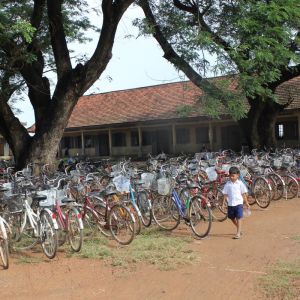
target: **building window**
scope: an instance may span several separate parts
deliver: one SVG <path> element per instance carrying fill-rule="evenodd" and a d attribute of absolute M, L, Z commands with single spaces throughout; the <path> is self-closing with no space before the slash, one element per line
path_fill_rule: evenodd
<path fill-rule="evenodd" d="M 131 131 L 131 146 L 136 147 L 134 146 L 139 146 L 139 136 L 138 131 Z"/>
<path fill-rule="evenodd" d="M 116 132 L 118 133 L 113 133 L 112 136 L 112 146 L 115 147 L 122 147 L 126 146 L 126 133 L 124 132 Z"/>
<path fill-rule="evenodd" d="M 62 140 L 62 144 L 61 142 L 62 148 L 74 149 L 75 148 L 81 148 L 82 146 L 81 140 L 81 136 L 70 136 L 68 137 L 64 137 Z"/>
<path fill-rule="evenodd" d="M 90 136 L 88 135 L 84 137 L 85 144 L 85 148 L 91 148 L 95 147 L 95 136 Z"/>
<path fill-rule="evenodd" d="M 199 144 L 205 143 L 209 143 L 209 128 L 207 127 L 200 127 L 196 128 L 196 143 Z"/>
<path fill-rule="evenodd" d="M 283 122 L 276 124 L 275 131 L 275 132 L 277 139 L 292 140 L 297 140 L 298 138 L 298 122 L 296 121 L 286 121 L 288 122 Z"/>
<path fill-rule="evenodd" d="M 179 144 L 186 144 L 190 143 L 190 132 L 189 128 L 176 128 L 176 143 Z"/>
<path fill-rule="evenodd" d="M 284 136 L 284 129 L 283 124 L 278 124 L 278 136 L 279 138 L 283 138 Z"/>
<path fill-rule="evenodd" d="M 142 144 L 143 146 L 152 145 L 153 139 L 153 132 L 149 131 L 143 131 L 142 134 Z"/>

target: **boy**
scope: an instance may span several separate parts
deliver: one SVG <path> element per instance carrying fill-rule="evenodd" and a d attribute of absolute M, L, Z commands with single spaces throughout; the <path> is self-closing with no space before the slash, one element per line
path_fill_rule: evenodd
<path fill-rule="evenodd" d="M 237 229 L 237 233 L 233 238 L 238 240 L 241 236 L 241 232 L 243 212 L 243 203 L 245 203 L 248 209 L 250 206 L 247 200 L 247 189 L 244 183 L 239 179 L 240 175 L 240 170 L 236 167 L 231 167 L 229 170 L 229 175 L 230 179 L 225 185 L 223 191 L 224 197 L 224 201 L 228 201 L 228 217 L 233 223 Z"/>

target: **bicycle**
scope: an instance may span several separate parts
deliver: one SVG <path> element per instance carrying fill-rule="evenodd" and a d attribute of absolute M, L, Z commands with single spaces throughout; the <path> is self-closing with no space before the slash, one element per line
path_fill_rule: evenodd
<path fill-rule="evenodd" d="M 83 223 L 81 217 L 81 215 L 75 206 L 76 202 L 72 199 L 63 196 L 62 199 L 58 199 L 59 197 L 58 195 L 60 190 L 64 194 L 63 190 L 65 182 L 64 179 L 60 179 L 57 186 L 56 192 L 56 196 L 54 200 L 54 205 L 52 209 L 53 214 L 53 218 L 57 219 L 57 222 L 59 226 L 59 237 L 61 237 L 59 240 L 59 246 L 65 243 L 67 237 L 73 251 L 78 252 L 81 250 L 83 238 Z M 63 211 L 62 206 L 66 205 L 66 207 Z"/>
<path fill-rule="evenodd" d="M 9 242 L 8 235 L 10 232 L 10 228 L 8 224 L 5 219 L 0 216 L 0 255 L 4 269 L 8 269 L 9 267 Z"/>
<path fill-rule="evenodd" d="M 170 188 L 167 186 L 165 191 L 160 191 L 161 195 L 153 199 L 152 207 L 152 211 L 153 217 L 157 225 L 162 228 L 168 230 L 174 230 L 180 223 L 181 218 L 185 221 L 186 225 L 190 226 L 192 230 L 197 237 L 202 238 L 206 237 L 209 233 L 211 228 L 212 220 L 212 216 L 209 203 L 206 198 L 200 195 L 196 195 L 188 198 L 185 204 L 181 202 L 179 197 L 176 191 L 173 187 L 170 189 L 170 193 L 167 190 Z M 202 223 L 204 223 L 204 228 L 202 231 Z M 162 195 L 164 194 L 168 194 L 170 195 Z"/>

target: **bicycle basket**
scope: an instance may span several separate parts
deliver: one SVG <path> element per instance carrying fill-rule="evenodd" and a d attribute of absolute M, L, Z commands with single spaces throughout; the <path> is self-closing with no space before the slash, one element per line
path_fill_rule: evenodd
<path fill-rule="evenodd" d="M 117 190 L 117 191 L 122 192 L 129 192 L 130 180 L 126 177 L 122 175 L 119 175 L 113 179 L 113 182 Z"/>
<path fill-rule="evenodd" d="M 155 175 L 151 173 L 142 173 L 141 175 L 141 179 L 143 182 L 143 187 L 147 189 L 151 188 L 152 185 L 155 178 Z"/>
<path fill-rule="evenodd" d="M 57 190 L 53 188 L 53 189 L 39 191 L 38 190 L 37 195 L 47 196 L 47 199 L 40 201 L 39 204 L 42 207 L 46 207 L 53 206 L 55 203 L 55 199 L 57 196 Z M 63 192 L 61 189 L 59 192 Z"/>
<path fill-rule="evenodd" d="M 274 159 L 273 164 L 274 167 L 279 168 L 282 166 L 282 160 L 277 158 L 278 159 Z"/>
<path fill-rule="evenodd" d="M 162 195 L 168 195 L 170 194 L 172 189 L 171 180 L 168 178 L 164 177 L 157 180 L 157 189 L 159 194 Z"/>
<path fill-rule="evenodd" d="M 9 197 L 6 199 L 6 202 L 9 212 L 13 213 L 20 212 L 23 210 L 23 203 L 20 199 L 18 195 L 14 195 Z"/>
<path fill-rule="evenodd" d="M 209 180 L 209 181 L 213 181 L 217 180 L 217 176 L 218 176 L 216 171 L 215 168 L 216 167 L 208 167 L 210 168 L 206 168 L 205 171 Z"/>

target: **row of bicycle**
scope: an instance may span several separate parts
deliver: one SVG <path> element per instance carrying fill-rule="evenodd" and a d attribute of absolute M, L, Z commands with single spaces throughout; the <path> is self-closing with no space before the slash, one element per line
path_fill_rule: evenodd
<path fill-rule="evenodd" d="M 42 176 L 34 177 L 29 166 L 21 172 L 8 172 L 1 187 L 0 252 L 4 267 L 8 267 L 9 251 L 14 249 L 25 250 L 41 244 L 43 251 L 48 258 L 54 258 L 58 248 L 68 240 L 73 251 L 80 251 L 83 240 L 84 228 L 101 233 L 124 245 L 129 244 L 144 226 L 148 227 L 153 223 L 167 230 L 173 230 L 179 225 L 181 220 L 190 227 L 196 237 L 203 238 L 209 234 L 213 220 L 222 221 L 227 218 L 227 204 L 223 201 L 222 188 L 228 177 L 227 173 L 228 167 L 235 163 L 241 169 L 242 179 L 248 187 L 250 204 L 256 203 L 263 208 L 268 207 L 272 199 L 291 198 L 298 195 L 299 186 L 297 178 L 288 172 L 280 175 L 272 169 L 264 174 L 255 174 L 247 162 L 252 161 L 252 157 L 244 157 L 242 162 L 236 159 L 230 161 L 225 155 L 217 157 L 215 167 L 210 166 L 208 161 L 196 157 L 192 159 L 180 157 L 167 160 L 152 159 L 148 161 L 148 170 L 139 170 L 131 161 L 122 161 L 111 166 L 106 163 L 101 166 L 89 163 L 79 163 L 74 170 L 65 174 L 50 174 L 45 167 Z"/>

